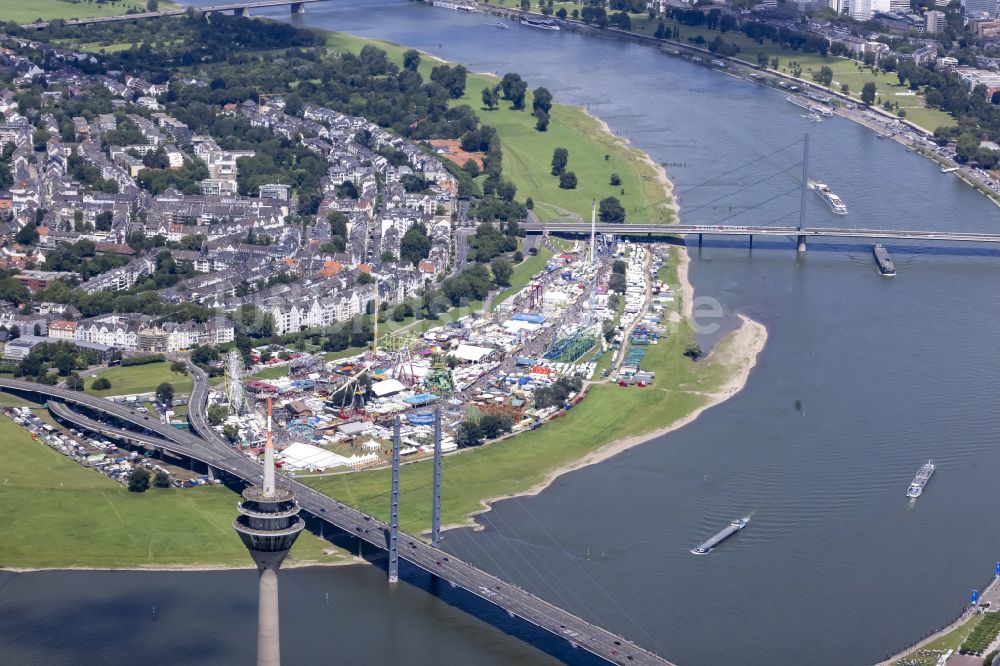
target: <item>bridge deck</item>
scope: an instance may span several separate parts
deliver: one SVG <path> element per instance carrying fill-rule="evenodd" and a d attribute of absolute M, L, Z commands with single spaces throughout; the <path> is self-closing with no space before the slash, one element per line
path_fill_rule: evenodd
<path fill-rule="evenodd" d="M 416 538 L 401 533 L 401 541 L 415 546 L 401 549 L 400 558 L 462 589 L 611 663 L 630 664 L 670 665 L 667 660 L 609 631 L 584 620 L 536 596 Z M 209 428 L 204 414 L 208 391 L 207 377 L 199 370 L 191 372 L 195 381 L 189 406 L 192 427 L 208 439 L 202 439 L 191 433 L 177 429 L 110 401 L 75 391 L 13 379 L 0 379 L 0 390 L 34 394 L 95 410 L 149 432 L 171 444 L 166 449 L 194 458 L 252 484 L 260 483 L 262 469 L 259 463 L 234 450 Z M 302 509 L 342 530 L 384 550 L 388 548 L 386 524 L 296 481 L 289 481 Z"/>
<path fill-rule="evenodd" d="M 747 236 L 796 236 L 945 241 L 993 243 L 1000 243 L 1000 234 L 996 233 L 913 230 L 893 230 L 881 229 L 812 227 L 801 229 L 789 226 L 756 226 L 653 224 L 630 223 L 620 224 L 601 223 L 596 225 L 596 232 L 620 235 L 698 235 Z M 530 234 L 559 233 L 590 235 L 590 225 L 583 223 L 527 223 L 521 226 Z"/>

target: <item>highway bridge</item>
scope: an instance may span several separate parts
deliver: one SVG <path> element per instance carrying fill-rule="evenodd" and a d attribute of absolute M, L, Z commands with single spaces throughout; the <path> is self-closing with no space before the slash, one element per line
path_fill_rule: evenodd
<path fill-rule="evenodd" d="M 291 14 L 303 14 L 305 10 L 305 5 L 330 0 L 256 0 L 247 2 L 236 2 L 192 8 L 206 15 L 212 13 L 231 12 L 239 16 L 250 16 L 250 10 L 284 6 L 289 6 Z M 144 12 L 83 19 L 65 19 L 62 24 L 68 26 L 80 26 L 185 15 L 189 9 L 183 8 L 158 11 Z M 37 22 L 23 25 L 20 27 L 40 30 L 49 26 L 50 22 Z"/>
<path fill-rule="evenodd" d="M 972 243 L 1000 243 L 1000 234 L 992 233 L 880 229 L 777 226 L 693 225 L 672 224 L 612 223 L 601 223 L 594 226 L 597 233 L 636 236 L 677 236 L 698 235 L 700 241 L 702 236 L 736 236 L 752 238 L 756 236 L 776 236 L 797 238 L 802 249 L 807 238 L 831 237 L 836 238 L 886 239 L 928 241 L 948 241 Z M 546 223 L 526 223 L 522 225 L 528 234 L 589 235 L 592 227 L 585 223 L 550 222 Z"/>
<path fill-rule="evenodd" d="M 262 468 L 258 462 L 235 450 L 207 424 L 206 408 L 209 386 L 205 372 L 190 364 L 194 385 L 188 406 L 191 426 L 201 436 L 161 423 L 159 419 L 114 402 L 77 391 L 14 379 L 0 379 L 0 391 L 41 398 L 50 403 L 61 402 L 65 405 L 49 404 L 54 415 L 84 427 L 99 427 L 104 434 L 118 436 L 197 460 L 250 484 L 260 484 Z M 670 662 L 610 631 L 597 626 L 522 589 L 426 543 L 418 538 L 400 533 L 401 559 L 505 611 L 509 614 L 564 640 L 571 646 L 609 663 L 671 666 Z M 375 518 L 343 504 L 297 481 L 285 479 L 294 491 L 303 510 L 347 533 L 383 550 L 388 550 L 388 526 Z M 105 423 L 77 414 L 70 406 L 112 420 L 115 424 Z"/>

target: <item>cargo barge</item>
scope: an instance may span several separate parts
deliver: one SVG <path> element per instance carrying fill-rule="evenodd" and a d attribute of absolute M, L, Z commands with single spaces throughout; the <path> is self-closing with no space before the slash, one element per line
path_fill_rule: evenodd
<path fill-rule="evenodd" d="M 731 523 L 719 532 L 711 537 L 700 545 L 690 551 L 692 554 L 701 555 L 706 554 L 718 545 L 733 535 L 746 527 L 749 522 L 749 516 L 733 520 Z"/>
<path fill-rule="evenodd" d="M 886 249 L 882 244 L 876 244 L 873 248 L 873 252 L 878 268 L 883 276 L 894 276 L 896 273 L 893 262 Z"/>
<path fill-rule="evenodd" d="M 925 487 L 934 473 L 936 468 L 932 461 L 929 461 L 920 468 L 910 485 L 906 493 L 907 497 L 913 499 L 918 498 L 922 493 Z"/>

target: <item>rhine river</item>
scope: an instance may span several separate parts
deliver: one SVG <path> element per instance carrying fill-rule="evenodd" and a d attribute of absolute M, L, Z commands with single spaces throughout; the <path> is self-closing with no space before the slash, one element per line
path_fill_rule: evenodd
<path fill-rule="evenodd" d="M 501 502 L 481 520 L 486 530 L 448 532 L 444 544 L 452 551 L 682 664 L 863 664 L 877 661 L 956 617 L 972 589 L 986 584 L 1000 555 L 1000 533 L 994 528 L 1000 362 L 1000 303 L 997 296 L 1000 252 L 962 246 L 890 245 L 899 276 L 881 279 L 866 244 L 817 241 L 797 260 L 791 241 L 758 242 L 752 253 L 740 242 L 690 248 L 695 293 L 721 301 L 729 327 L 739 312 L 767 325 L 769 341 L 744 391 L 682 429 L 603 463 L 564 476 L 539 496 Z M 520 27 L 498 30 L 489 16 L 464 14 L 397 0 L 340 0 L 292 19 L 297 23 L 394 41 L 482 71 L 521 73 L 531 86 L 546 85 L 560 102 L 583 105 L 668 168 L 686 223 L 795 224 L 801 135 L 811 132 L 811 178 L 827 182 L 851 209 L 845 223 L 809 193 L 808 225 L 997 231 L 1000 209 L 932 164 L 842 118 L 813 124 L 774 91 L 633 45 Z M 127 663 L 136 655 L 194 663 L 245 663 L 251 659 L 255 590 L 250 572 L 170 574 L 73 572 L 0 576 L 0 651 L 22 663 Z M 544 663 L 548 656 L 406 584 L 389 593 L 382 573 L 369 566 L 333 570 L 291 570 L 282 575 L 283 641 L 287 662 L 400 663 Z M 751 526 L 707 557 L 694 557 L 687 551 L 732 519 L 752 513 Z M 917 468 L 931 457 L 939 467 L 924 496 L 911 506 L 903 494 Z M 59 635 L 68 627 L 74 640 L 71 653 Z"/>

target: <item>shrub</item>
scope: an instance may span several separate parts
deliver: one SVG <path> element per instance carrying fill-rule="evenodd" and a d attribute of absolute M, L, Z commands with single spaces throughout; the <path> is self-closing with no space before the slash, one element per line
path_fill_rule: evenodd
<path fill-rule="evenodd" d="M 121 361 L 121 366 L 125 367 L 130 366 L 134 366 L 161 362 L 165 360 L 164 356 L 161 354 L 150 354 L 146 355 L 143 355 L 126 358 Z"/>

